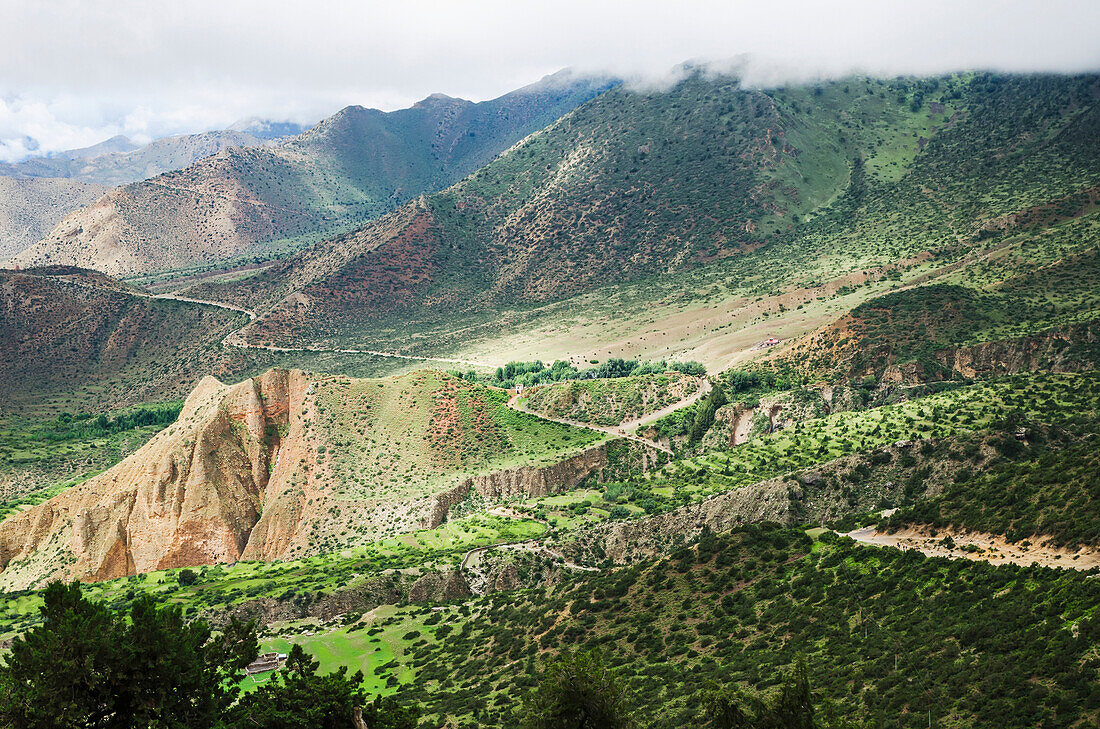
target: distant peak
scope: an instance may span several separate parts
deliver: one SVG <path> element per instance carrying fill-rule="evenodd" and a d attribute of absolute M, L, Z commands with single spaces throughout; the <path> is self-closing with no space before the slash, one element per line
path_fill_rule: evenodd
<path fill-rule="evenodd" d="M 422 108 L 430 106 L 434 106 L 444 104 L 471 104 L 472 102 L 437 92 L 430 95 L 424 99 L 414 104 L 412 108 Z"/>
<path fill-rule="evenodd" d="M 291 136 L 295 136 L 303 132 L 306 127 L 299 123 L 286 120 L 278 121 L 254 117 L 249 117 L 233 123 L 227 130 L 252 134 L 255 137 L 263 139 L 274 139 Z"/>

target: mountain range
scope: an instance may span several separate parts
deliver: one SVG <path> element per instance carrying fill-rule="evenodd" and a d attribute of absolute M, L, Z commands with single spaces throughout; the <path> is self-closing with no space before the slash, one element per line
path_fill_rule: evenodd
<path fill-rule="evenodd" d="M 416 196 L 446 186 L 473 171 L 510 146 L 608 87 L 612 81 L 579 77 L 563 72 L 490 101 L 475 103 L 434 94 L 408 109 L 386 112 L 350 106 L 279 147 L 231 148 L 189 167 L 117 189 L 86 208 L 67 217 L 44 238 L 12 259 L 21 266 L 48 264 L 81 265 L 116 275 L 211 266 L 248 255 L 269 255 L 312 242 L 387 211 Z"/>
<path fill-rule="evenodd" d="M 243 121 L 226 130 L 162 138 L 145 145 L 139 145 L 120 135 L 90 147 L 65 151 L 16 163 L 0 163 L 0 259 L 10 257 L 43 238 L 67 214 L 94 203 L 113 187 L 146 179 L 168 171 L 180 169 L 228 148 L 273 145 L 304 130 L 301 126 L 293 123 L 275 123 L 254 119 Z"/>

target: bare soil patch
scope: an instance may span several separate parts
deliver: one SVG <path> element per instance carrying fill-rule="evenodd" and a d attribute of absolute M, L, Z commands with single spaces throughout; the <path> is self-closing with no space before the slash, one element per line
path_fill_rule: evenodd
<path fill-rule="evenodd" d="M 892 534 L 879 532 L 873 526 L 860 529 L 844 534 L 855 540 L 864 543 L 901 549 L 916 549 L 926 555 L 987 562 L 994 565 L 1011 564 L 1026 566 L 1037 564 L 1041 566 L 1085 570 L 1100 567 L 1100 550 L 1084 549 L 1073 550 L 1052 547 L 1026 541 L 1010 543 L 1003 536 L 978 532 L 962 532 L 950 530 L 939 530 L 934 537 L 927 531 L 915 528 L 900 530 Z"/>

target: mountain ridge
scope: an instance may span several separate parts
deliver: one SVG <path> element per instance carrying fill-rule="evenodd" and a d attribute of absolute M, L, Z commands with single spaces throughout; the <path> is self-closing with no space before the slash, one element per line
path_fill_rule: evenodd
<path fill-rule="evenodd" d="M 298 137 L 276 148 L 257 147 L 224 151 L 187 168 L 115 190 L 87 209 L 71 214 L 46 237 L 13 259 L 22 266 L 60 263 L 99 269 L 117 276 L 193 266 L 212 266 L 248 253 L 265 253 L 265 247 L 280 242 L 291 247 L 347 228 L 382 213 L 419 194 L 443 187 L 477 168 L 521 138 L 610 87 L 613 80 L 567 75 L 555 75 L 492 100 L 478 103 L 447 99 L 388 113 L 348 106 Z"/>

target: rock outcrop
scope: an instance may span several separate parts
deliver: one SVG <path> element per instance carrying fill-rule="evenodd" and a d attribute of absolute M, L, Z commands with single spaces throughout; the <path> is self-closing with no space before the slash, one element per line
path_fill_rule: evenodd
<path fill-rule="evenodd" d="M 222 626 L 234 617 L 245 620 L 256 620 L 265 625 L 275 622 L 308 618 L 317 618 L 323 621 L 332 620 L 342 615 L 364 613 L 380 605 L 393 605 L 405 600 L 425 602 L 439 602 L 465 599 L 472 594 L 460 570 L 445 570 L 441 572 L 418 577 L 398 572 L 390 572 L 359 580 L 313 599 L 274 598 L 269 597 L 247 600 L 228 609 L 215 608 L 203 616 L 214 626 Z"/>
<path fill-rule="evenodd" d="M 565 545 L 564 555 L 582 563 L 597 561 L 605 557 L 619 563 L 665 554 L 669 545 L 678 539 L 691 539 L 707 528 L 714 532 L 724 532 L 742 524 L 764 521 L 791 522 L 791 495 L 786 484 L 777 479 L 728 492 L 703 501 L 643 519 L 608 523 L 592 529 L 576 542 Z M 597 547 L 599 554 L 595 560 L 592 556 L 592 548 Z"/>
<path fill-rule="evenodd" d="M 434 528 L 444 523 L 451 508 L 464 500 L 473 492 L 487 501 L 494 502 L 519 497 L 539 497 L 568 491 L 590 477 L 602 478 L 612 466 L 611 449 L 621 448 L 622 444 L 605 442 L 562 461 L 545 467 L 523 467 L 495 471 L 467 478 L 453 488 L 440 493 L 434 498 L 422 523 L 422 528 Z M 627 449 L 635 449 L 634 444 L 628 444 Z M 622 454 L 616 454 L 616 458 L 622 458 Z"/>
<path fill-rule="evenodd" d="M 100 580 L 154 570 L 240 560 L 263 507 L 271 466 L 279 453 L 278 428 L 287 421 L 287 393 L 292 381 L 303 375 L 276 369 L 259 378 L 228 387 L 207 376 L 187 399 L 178 421 L 116 467 L 0 524 L 0 583 L 9 588 L 25 587 L 46 576 Z"/>
<path fill-rule="evenodd" d="M 498 455 L 513 449 L 511 432 L 498 426 L 489 413 L 502 406 L 499 394 L 442 373 L 417 372 L 379 380 L 319 377 L 295 370 L 275 370 L 231 386 L 207 376 L 188 398 L 177 421 L 115 467 L 0 523 L 0 589 L 23 589 L 53 578 L 101 580 L 158 570 L 246 560 L 269 561 L 306 557 L 442 523 L 451 507 L 473 492 L 486 501 L 556 493 L 633 456 L 607 443 L 545 467 L 519 467 L 494 471 L 494 463 L 515 463 Z M 456 397 L 474 414 L 467 423 L 454 419 Z M 439 487 L 457 484 L 439 494 Z"/>

